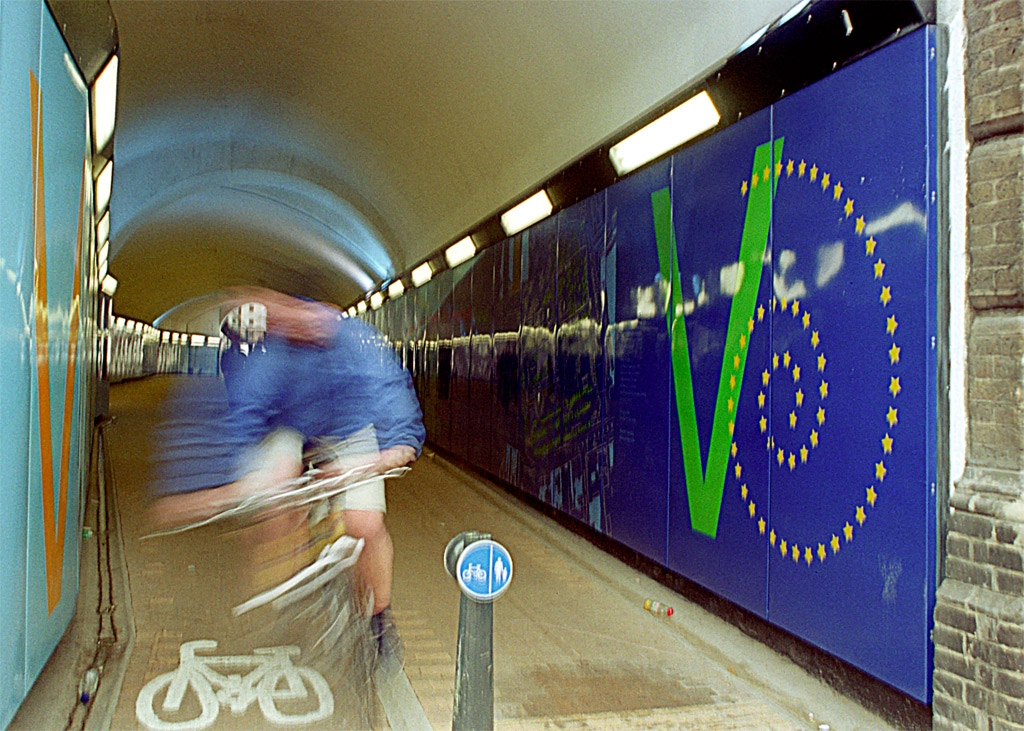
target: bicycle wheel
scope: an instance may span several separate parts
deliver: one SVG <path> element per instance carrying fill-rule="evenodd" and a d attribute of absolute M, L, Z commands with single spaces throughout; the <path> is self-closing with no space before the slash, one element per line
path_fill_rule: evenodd
<path fill-rule="evenodd" d="M 291 666 L 269 673 L 261 679 L 257 687 L 257 696 L 261 710 L 268 721 L 277 725 L 291 725 L 306 724 L 325 719 L 334 714 L 334 698 L 326 680 L 318 672 L 306 667 Z M 278 708 L 277 701 L 305 701 L 311 696 L 307 689 L 312 690 L 317 700 L 317 706 L 311 710 L 292 713 Z M 288 690 L 282 691 L 278 690 L 278 686 L 283 680 L 288 684 Z M 293 692 L 292 688 L 296 685 L 301 688 L 301 692 Z M 289 678 L 291 672 L 299 677 Z"/>
<path fill-rule="evenodd" d="M 180 670 L 173 670 L 155 677 L 144 686 L 137 697 L 136 706 L 137 719 L 145 726 L 153 731 L 198 731 L 212 725 L 219 714 L 219 703 L 212 689 L 203 677 L 189 679 L 188 685 L 194 692 L 198 702 L 198 715 L 194 715 L 195 704 L 190 702 L 185 705 L 188 710 L 181 711 L 180 707 L 164 708 L 165 695 L 160 701 L 160 709 L 168 719 L 161 718 L 154 704 L 158 696 L 169 687 Z"/>

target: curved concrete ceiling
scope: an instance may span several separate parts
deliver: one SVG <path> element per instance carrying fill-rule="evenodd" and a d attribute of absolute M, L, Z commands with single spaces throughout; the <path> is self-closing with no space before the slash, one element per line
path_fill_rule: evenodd
<path fill-rule="evenodd" d="M 462 234 L 714 67 L 748 36 L 787 11 L 796 0 L 563 0 L 410 2 L 396 1 L 251 1 L 110 0 L 119 32 L 120 68 L 112 212 L 111 270 L 120 281 L 114 310 L 149 322 L 180 304 L 233 284 L 253 283 L 345 304 Z"/>

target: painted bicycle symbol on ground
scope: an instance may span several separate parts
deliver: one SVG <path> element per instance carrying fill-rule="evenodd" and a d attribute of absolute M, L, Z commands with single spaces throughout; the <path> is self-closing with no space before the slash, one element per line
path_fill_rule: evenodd
<path fill-rule="evenodd" d="M 153 731 L 196 731 L 212 726 L 223 704 L 235 715 L 242 715 L 255 700 L 270 724 L 292 726 L 316 722 L 330 717 L 335 709 L 333 695 L 324 677 L 311 668 L 294 665 L 291 658 L 301 652 L 294 646 L 255 648 L 252 655 L 220 656 L 195 655 L 197 650 L 213 650 L 218 646 L 215 640 L 197 640 L 181 644 L 179 668 L 153 678 L 140 691 L 136 704 L 136 714 L 139 721 Z M 196 696 L 182 709 L 189 690 Z M 301 708 L 296 712 L 287 712 L 291 708 Z M 161 702 L 157 698 L 165 691 Z M 247 673 L 236 672 L 248 669 Z"/>

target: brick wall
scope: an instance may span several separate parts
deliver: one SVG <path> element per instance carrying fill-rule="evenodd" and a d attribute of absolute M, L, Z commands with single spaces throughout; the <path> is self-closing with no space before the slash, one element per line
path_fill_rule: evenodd
<path fill-rule="evenodd" d="M 938 590 L 934 630 L 935 656 L 933 722 L 934 729 L 1024 730 L 1024 183 L 1024 0 L 965 0 L 967 121 L 969 134 L 967 242 L 969 261 L 967 288 L 970 316 L 967 349 L 967 401 L 968 423 L 967 468 L 952 497 L 945 544 L 946 570 Z"/>

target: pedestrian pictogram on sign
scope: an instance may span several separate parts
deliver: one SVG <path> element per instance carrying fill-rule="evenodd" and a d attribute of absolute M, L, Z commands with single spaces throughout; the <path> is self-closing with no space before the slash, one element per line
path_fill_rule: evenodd
<path fill-rule="evenodd" d="M 488 602 L 495 599 L 507 590 L 511 580 L 513 567 L 510 555 L 503 546 L 492 540 L 481 540 L 473 543 L 461 552 L 456 568 L 456 578 L 462 590 L 468 597 L 477 601 Z"/>

